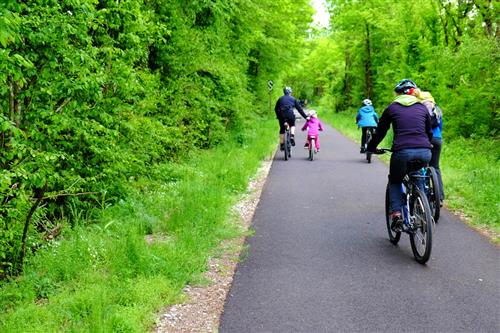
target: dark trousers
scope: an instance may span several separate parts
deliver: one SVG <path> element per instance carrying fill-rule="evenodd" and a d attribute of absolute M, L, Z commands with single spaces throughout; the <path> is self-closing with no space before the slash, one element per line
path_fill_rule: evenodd
<path fill-rule="evenodd" d="M 441 150 L 442 148 L 442 139 L 440 138 L 433 138 L 431 142 L 433 146 L 432 150 L 431 148 L 432 156 L 429 165 L 433 167 L 436 170 L 441 191 L 441 201 L 444 200 L 444 191 L 439 162 Z"/>
<path fill-rule="evenodd" d="M 366 126 L 368 127 L 364 127 L 360 128 L 362 129 L 361 146 L 362 148 L 365 147 L 367 135 L 367 131 L 370 131 L 373 136 L 373 133 L 376 128 L 377 127 Z"/>
<path fill-rule="evenodd" d="M 392 153 L 390 162 L 389 185 L 390 208 L 392 212 L 401 210 L 403 206 L 402 187 L 402 182 L 404 177 L 408 171 L 408 161 L 417 159 L 425 162 L 429 162 L 431 158 L 431 153 L 430 149 L 424 148 L 411 148 L 398 151 Z"/>

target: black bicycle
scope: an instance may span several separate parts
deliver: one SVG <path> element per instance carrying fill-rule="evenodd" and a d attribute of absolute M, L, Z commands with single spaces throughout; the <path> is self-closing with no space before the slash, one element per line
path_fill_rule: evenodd
<path fill-rule="evenodd" d="M 367 162 L 370 163 L 371 163 L 372 152 L 368 151 L 367 147 L 372 138 L 374 129 L 372 128 L 366 128 L 365 131 L 366 139 L 364 147 Z"/>
<path fill-rule="evenodd" d="M 419 160 L 412 160 L 408 162 L 408 171 L 403 180 L 401 187 L 401 192 L 404 199 L 404 204 L 402 210 L 403 224 L 401 227 L 392 225 L 389 196 L 389 184 L 387 184 L 385 201 L 386 223 L 390 242 L 395 245 L 399 242 L 402 232 L 409 234 L 412 251 L 417 262 L 424 265 L 429 259 L 431 254 L 432 246 L 433 220 L 431 214 L 431 210 L 425 190 L 425 185 L 429 180 L 430 176 L 421 170 L 427 170 L 428 166 L 426 162 Z M 392 150 L 386 149 L 379 149 L 377 153 L 389 152 Z"/>
<path fill-rule="evenodd" d="M 289 125 L 286 121 L 284 124 L 285 128 L 285 133 L 284 152 L 284 157 L 286 162 L 289 158 L 291 158 L 291 146 L 292 148 L 291 139 L 291 134 Z"/>

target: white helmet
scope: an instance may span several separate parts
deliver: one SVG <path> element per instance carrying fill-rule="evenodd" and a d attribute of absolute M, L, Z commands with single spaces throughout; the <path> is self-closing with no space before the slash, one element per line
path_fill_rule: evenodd
<path fill-rule="evenodd" d="M 369 99 L 364 99 L 362 102 L 363 105 L 368 106 L 372 105 L 372 101 Z"/>

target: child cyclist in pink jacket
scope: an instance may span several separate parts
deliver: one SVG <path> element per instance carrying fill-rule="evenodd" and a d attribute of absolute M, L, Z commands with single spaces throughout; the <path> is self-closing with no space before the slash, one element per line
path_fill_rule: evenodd
<path fill-rule="evenodd" d="M 315 150 L 318 151 L 320 150 L 319 137 L 319 131 L 323 131 L 323 126 L 321 122 L 318 118 L 317 116 L 317 112 L 314 110 L 310 110 L 308 116 L 309 114 L 310 119 L 306 122 L 302 128 L 302 131 L 308 129 L 306 145 L 305 143 L 304 148 L 308 148 L 309 144 L 309 138 L 312 136 L 316 137 L 315 138 Z"/>

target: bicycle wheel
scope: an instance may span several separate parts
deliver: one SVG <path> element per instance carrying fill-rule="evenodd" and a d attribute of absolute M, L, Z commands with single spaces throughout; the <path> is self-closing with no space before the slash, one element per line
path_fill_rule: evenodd
<path fill-rule="evenodd" d="M 390 242 L 395 245 L 397 245 L 399 241 L 401 236 L 401 232 L 396 232 L 391 229 L 391 224 L 392 222 L 390 216 L 390 210 L 389 189 L 389 183 L 386 188 L 385 205 L 386 220 L 386 224 L 388 232 Z"/>
<path fill-rule="evenodd" d="M 438 222 L 440 215 L 440 204 L 441 190 L 439 184 L 438 176 L 436 171 L 434 167 L 430 166 L 427 170 L 427 175 L 429 176 L 428 183 L 428 199 L 432 217 L 433 217 L 435 222 Z"/>
<path fill-rule="evenodd" d="M 429 259 L 431 254 L 432 244 L 432 222 L 429 204 L 426 195 L 419 189 L 415 189 L 415 192 L 411 195 L 410 202 L 410 214 L 413 224 L 414 231 L 410 233 L 410 239 L 412 251 L 417 262 L 424 265 Z"/>
<path fill-rule="evenodd" d="M 309 143 L 309 160 L 312 161 L 314 160 L 314 154 L 315 144 L 315 140 L 314 138 L 310 138 Z"/>
<path fill-rule="evenodd" d="M 286 145 L 288 154 L 288 158 L 291 158 L 291 151 L 292 147 L 291 142 L 291 135 L 289 131 L 288 133 L 287 137 L 287 141 Z"/>
<path fill-rule="evenodd" d="M 368 143 L 371 141 L 372 137 L 372 133 L 368 128 L 366 131 L 366 140 L 365 147 L 366 159 L 368 163 L 371 163 L 371 159 L 372 153 L 367 150 Z"/>
<path fill-rule="evenodd" d="M 288 144 L 289 136 L 289 132 L 287 129 L 285 133 L 284 148 L 283 150 L 284 154 L 284 158 L 286 162 L 288 159 Z"/>

